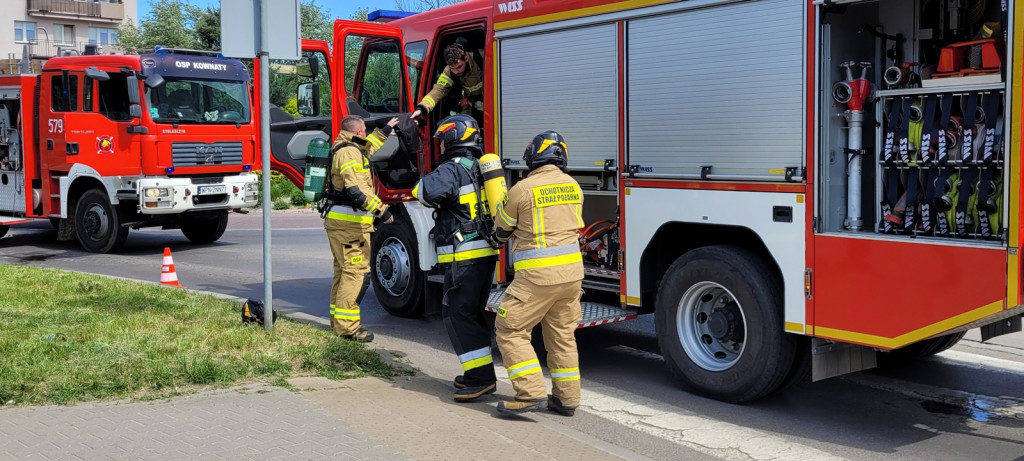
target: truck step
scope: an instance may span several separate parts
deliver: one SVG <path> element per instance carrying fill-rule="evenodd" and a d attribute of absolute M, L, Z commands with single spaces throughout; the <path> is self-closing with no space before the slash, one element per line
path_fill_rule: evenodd
<path fill-rule="evenodd" d="M 577 328 L 583 328 L 601 325 L 616 322 L 636 319 L 638 316 L 637 311 L 616 306 L 591 302 L 581 302 L 582 318 L 578 324 Z M 486 310 L 495 313 L 505 293 L 504 288 L 491 290 L 487 303 Z"/>

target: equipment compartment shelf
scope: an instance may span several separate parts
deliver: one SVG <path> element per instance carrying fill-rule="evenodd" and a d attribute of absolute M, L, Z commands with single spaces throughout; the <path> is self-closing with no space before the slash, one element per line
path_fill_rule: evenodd
<path fill-rule="evenodd" d="M 941 87 L 915 88 L 884 90 L 879 90 L 874 93 L 879 98 L 884 98 L 898 96 L 957 93 L 1002 90 L 1006 87 L 1005 83 L 998 83 L 982 84 Z"/>

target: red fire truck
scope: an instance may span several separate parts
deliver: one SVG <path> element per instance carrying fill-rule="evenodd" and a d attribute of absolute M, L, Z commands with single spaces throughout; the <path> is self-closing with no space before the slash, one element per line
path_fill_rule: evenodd
<path fill-rule="evenodd" d="M 14 224 L 32 218 L 49 219 L 58 229 L 58 239 L 77 239 L 87 251 L 104 253 L 116 250 L 124 243 L 130 228 L 157 226 L 180 229 L 189 240 L 198 243 L 214 242 L 223 235 L 230 210 L 256 205 L 257 200 L 259 157 L 255 149 L 256 129 L 251 108 L 248 71 L 242 63 L 205 53 L 157 48 L 151 54 L 53 57 L 44 64 L 41 75 L 0 75 L 0 156 L 5 161 L 0 172 L 0 237 Z"/>
<path fill-rule="evenodd" d="M 581 235 L 588 295 L 612 295 L 612 303 L 584 302 L 584 327 L 653 313 L 664 361 L 685 389 L 726 401 L 741 402 L 759 398 L 809 375 L 817 380 L 875 366 L 878 360 L 892 361 L 937 353 L 955 344 L 967 330 L 980 327 L 984 339 L 1021 330 L 1021 102 L 1024 5 L 1019 1 L 981 2 L 894 0 L 738 0 L 642 1 L 588 0 L 474 0 L 381 24 L 337 21 L 334 40 L 332 133 L 337 133 L 341 116 L 354 112 L 376 126 L 397 113 L 410 112 L 444 68 L 443 49 L 461 39 L 483 65 L 485 104 L 481 114 L 486 152 L 501 155 L 511 184 L 525 175 L 522 148 L 539 131 L 557 129 L 569 144 L 569 168 L 584 190 L 587 227 Z M 461 109 L 458 87 L 454 98 L 439 102 L 422 131 L 423 152 L 387 152 L 373 159 L 380 194 L 393 204 L 397 221 L 376 231 L 373 243 L 373 287 L 382 305 L 392 314 L 412 317 L 436 301 L 431 211 L 408 199 L 410 186 L 437 164 L 439 151 L 428 135 L 441 117 Z"/>

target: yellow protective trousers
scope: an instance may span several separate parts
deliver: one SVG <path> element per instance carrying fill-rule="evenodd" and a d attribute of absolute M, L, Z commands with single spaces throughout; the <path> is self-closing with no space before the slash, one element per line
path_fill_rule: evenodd
<path fill-rule="evenodd" d="M 531 343 L 531 332 L 539 322 L 542 327 L 544 344 L 547 352 L 547 363 L 552 379 L 552 394 L 560 399 L 563 405 L 575 407 L 580 403 L 580 376 L 575 331 L 582 316 L 580 302 L 582 280 L 550 285 L 539 285 L 517 277 L 509 286 L 499 307 L 495 324 L 497 344 L 506 367 L 518 400 L 531 400 L 547 398 L 546 386 L 538 359 Z"/>
<path fill-rule="evenodd" d="M 331 289 L 330 320 L 333 332 L 338 335 L 353 335 L 360 327 L 360 310 L 357 299 L 365 275 L 369 270 L 370 244 L 370 233 L 362 229 L 353 229 L 347 226 L 340 228 L 335 227 L 335 220 L 326 219 L 325 226 L 334 261 L 334 270 Z"/>

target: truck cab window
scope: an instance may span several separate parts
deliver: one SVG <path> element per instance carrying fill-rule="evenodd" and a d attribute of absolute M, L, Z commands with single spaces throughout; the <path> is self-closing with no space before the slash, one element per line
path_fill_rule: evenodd
<path fill-rule="evenodd" d="M 114 121 L 131 121 L 132 118 L 130 114 L 127 84 L 127 76 L 122 73 L 118 73 L 110 72 L 108 81 L 98 81 L 98 97 L 99 101 L 98 107 L 100 114 Z"/>
<path fill-rule="evenodd" d="M 51 79 L 51 108 L 54 112 L 77 111 L 78 102 L 77 98 L 78 94 L 78 77 L 74 75 L 54 75 Z"/>
<path fill-rule="evenodd" d="M 406 44 L 405 51 L 407 66 L 407 70 L 410 80 L 410 86 L 414 94 L 418 91 L 419 84 L 423 69 L 423 62 L 427 48 L 427 41 L 420 41 Z"/>
<path fill-rule="evenodd" d="M 401 64 L 401 49 L 397 40 L 388 38 L 353 36 L 346 37 L 346 45 L 345 78 L 347 94 L 358 104 L 362 111 L 371 114 L 391 114 L 410 110 L 405 107 L 402 91 L 403 80 Z M 360 114 L 359 109 L 350 112 Z"/>
<path fill-rule="evenodd" d="M 250 119 L 248 88 L 246 82 L 166 78 L 164 83 L 154 88 L 146 88 L 146 106 L 151 118 L 158 123 L 214 124 L 223 123 L 248 123 Z"/>

